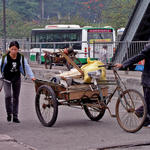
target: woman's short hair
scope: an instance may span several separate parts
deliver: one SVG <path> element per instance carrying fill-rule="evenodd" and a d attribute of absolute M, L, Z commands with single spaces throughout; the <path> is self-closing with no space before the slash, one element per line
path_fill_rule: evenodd
<path fill-rule="evenodd" d="M 16 46 L 19 50 L 20 47 L 18 42 L 16 41 L 12 41 L 9 46 L 10 49 L 12 46 Z"/>

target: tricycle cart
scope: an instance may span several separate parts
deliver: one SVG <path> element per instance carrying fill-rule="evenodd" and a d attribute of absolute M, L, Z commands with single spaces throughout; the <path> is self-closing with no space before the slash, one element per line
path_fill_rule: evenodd
<path fill-rule="evenodd" d="M 96 117 L 91 115 L 88 109 L 89 106 L 92 105 L 95 107 L 94 105 L 98 105 L 99 101 L 99 93 L 97 89 L 91 90 L 92 86 L 92 85 L 85 84 L 79 85 L 74 85 L 67 88 L 64 87 L 64 86 L 54 83 L 41 80 L 37 80 L 35 81 L 36 95 L 36 111 L 39 119 L 44 126 L 52 126 L 55 122 L 57 118 L 58 111 L 58 107 L 59 105 L 76 106 L 81 106 L 81 108 L 84 108 L 88 116 L 93 120 L 98 120 L 104 115 L 105 109 L 101 109 Z M 105 86 L 102 88 L 103 96 L 107 96 L 107 87 Z M 99 108 L 99 106 L 95 106 L 97 107 L 98 110 Z"/>
<path fill-rule="evenodd" d="M 137 90 L 131 89 L 127 89 L 120 77 L 115 68 L 113 66 L 112 70 L 114 74 L 114 80 L 109 80 L 99 81 L 99 75 L 100 71 L 89 72 L 89 76 L 93 79 L 93 82 L 89 84 L 81 84 L 73 85 L 66 87 L 60 84 L 53 83 L 48 81 L 38 80 L 35 81 L 36 96 L 35 100 L 35 104 L 37 115 L 40 121 L 44 126 L 51 127 L 55 122 L 57 118 L 58 110 L 58 106 L 65 105 L 72 107 L 75 107 L 83 109 L 88 117 L 93 121 L 97 121 L 101 119 L 104 115 L 106 108 L 109 112 L 112 117 L 116 117 L 119 124 L 121 128 L 128 132 L 132 133 L 137 131 L 142 128 L 145 119 L 147 114 L 147 109 L 146 104 L 143 97 Z M 109 103 L 116 92 L 118 92 L 118 99 L 116 103 L 115 114 L 112 114 L 108 106 Z M 108 94 L 108 88 L 111 84 L 116 87 L 113 92 Z M 142 108 L 142 112 L 139 111 L 140 108 Z M 106 67 L 105 66 L 100 67 Z"/>

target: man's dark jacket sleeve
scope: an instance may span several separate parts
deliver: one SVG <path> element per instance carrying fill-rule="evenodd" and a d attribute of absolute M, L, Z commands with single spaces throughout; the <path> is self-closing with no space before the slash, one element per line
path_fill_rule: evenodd
<path fill-rule="evenodd" d="M 150 44 L 148 44 L 139 54 L 131 58 L 124 62 L 123 63 L 123 68 L 129 67 L 129 66 L 139 62 L 140 61 L 144 59 L 145 59 L 144 69 L 142 75 L 142 85 L 148 87 L 150 87 Z"/>
<path fill-rule="evenodd" d="M 129 66 L 139 62 L 140 61 L 147 58 L 148 57 L 148 53 L 150 53 L 150 44 L 148 45 L 137 55 L 131 58 L 124 62 L 123 63 L 123 68 L 125 68 L 129 67 Z M 150 60 L 150 57 L 149 58 Z"/>

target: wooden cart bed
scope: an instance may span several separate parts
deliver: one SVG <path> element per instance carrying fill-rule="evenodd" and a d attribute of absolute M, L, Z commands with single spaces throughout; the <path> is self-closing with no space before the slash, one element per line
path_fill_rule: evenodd
<path fill-rule="evenodd" d="M 57 98 L 59 99 L 72 100 L 77 99 L 75 100 L 80 99 L 83 97 L 89 97 L 89 98 L 94 94 L 99 94 L 98 90 L 94 89 L 93 91 L 93 84 L 85 84 L 73 85 L 67 88 L 66 88 L 62 85 L 54 83 L 48 81 L 40 80 L 36 80 L 35 83 L 35 88 L 37 93 L 38 88 L 42 85 L 46 85 L 51 87 L 54 91 L 56 95 Z M 107 96 L 108 91 L 108 87 L 106 86 L 102 86 L 101 88 L 103 96 Z"/>

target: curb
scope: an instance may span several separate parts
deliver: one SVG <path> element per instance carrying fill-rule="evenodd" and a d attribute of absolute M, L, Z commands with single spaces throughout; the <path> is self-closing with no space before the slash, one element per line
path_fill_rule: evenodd
<path fill-rule="evenodd" d="M 9 136 L 4 134 L 0 134 L 0 149 L 15 150 L 37 150 L 37 149 L 31 146 L 25 144 L 21 142 L 19 142 L 13 138 Z"/>
<path fill-rule="evenodd" d="M 7 135 L 3 134 L 0 134 L 0 142 L 2 142 L 6 141 L 4 142 L 9 141 L 16 142 L 16 140 Z"/>
<path fill-rule="evenodd" d="M 117 150 L 118 149 L 119 150 L 124 148 L 125 149 L 130 149 L 135 148 L 133 149 L 137 148 L 150 146 L 150 142 L 143 142 L 141 143 L 132 143 L 119 145 L 105 146 L 106 147 L 93 148 L 87 149 L 90 150 L 112 150 L 113 149 Z"/>

